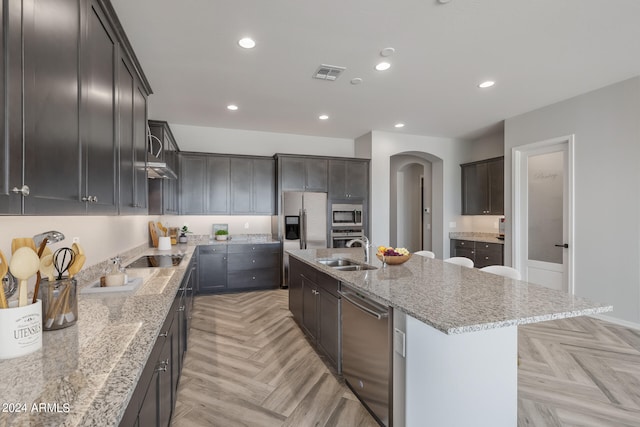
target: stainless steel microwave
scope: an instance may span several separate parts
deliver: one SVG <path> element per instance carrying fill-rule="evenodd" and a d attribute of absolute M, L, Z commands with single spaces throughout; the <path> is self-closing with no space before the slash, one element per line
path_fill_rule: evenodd
<path fill-rule="evenodd" d="M 332 204 L 332 226 L 363 226 L 363 204 Z"/>

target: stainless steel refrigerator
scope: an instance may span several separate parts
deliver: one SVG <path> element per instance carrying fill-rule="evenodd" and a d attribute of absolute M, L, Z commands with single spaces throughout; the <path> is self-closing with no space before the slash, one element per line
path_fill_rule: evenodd
<path fill-rule="evenodd" d="M 281 224 L 284 254 L 283 259 L 283 279 L 288 285 L 288 256 L 285 251 L 291 249 L 327 248 L 327 193 L 313 192 L 282 192 L 283 208 L 280 220 Z"/>

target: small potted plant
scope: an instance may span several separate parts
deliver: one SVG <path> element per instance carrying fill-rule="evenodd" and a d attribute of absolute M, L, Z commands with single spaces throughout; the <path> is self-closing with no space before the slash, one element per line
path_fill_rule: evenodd
<path fill-rule="evenodd" d="M 187 243 L 188 240 L 186 235 L 187 233 L 191 233 L 188 228 L 188 225 L 186 224 L 182 226 L 182 227 L 180 230 L 180 235 L 178 239 L 179 243 Z"/>
<path fill-rule="evenodd" d="M 223 229 L 219 230 L 218 229 L 215 233 L 215 236 L 216 240 L 227 240 L 228 238 L 228 231 Z"/>

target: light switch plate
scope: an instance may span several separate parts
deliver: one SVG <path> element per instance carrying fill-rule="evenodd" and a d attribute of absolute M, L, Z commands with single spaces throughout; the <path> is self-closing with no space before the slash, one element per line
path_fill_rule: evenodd
<path fill-rule="evenodd" d="M 405 357 L 406 355 L 406 334 L 402 331 L 394 327 L 394 351 L 400 355 L 400 356 Z"/>

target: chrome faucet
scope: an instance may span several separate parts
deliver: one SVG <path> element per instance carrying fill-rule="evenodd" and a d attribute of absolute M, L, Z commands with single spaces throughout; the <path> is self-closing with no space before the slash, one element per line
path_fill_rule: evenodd
<path fill-rule="evenodd" d="M 346 247 L 350 248 L 353 244 L 357 242 L 361 244 L 364 248 L 365 256 L 364 262 L 369 264 L 370 254 L 370 249 L 371 245 L 369 239 L 365 236 L 364 235 L 360 238 L 352 239 L 346 243 Z"/>

